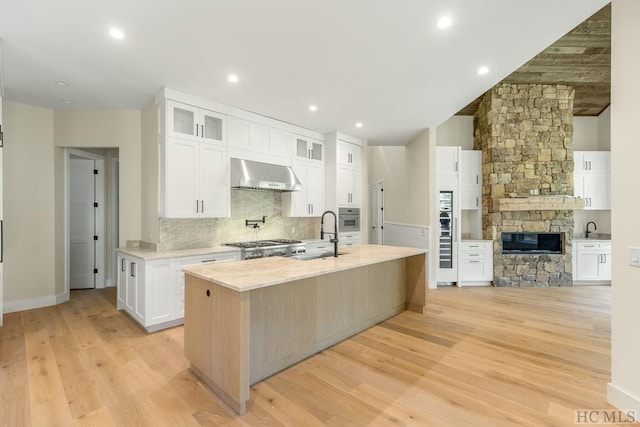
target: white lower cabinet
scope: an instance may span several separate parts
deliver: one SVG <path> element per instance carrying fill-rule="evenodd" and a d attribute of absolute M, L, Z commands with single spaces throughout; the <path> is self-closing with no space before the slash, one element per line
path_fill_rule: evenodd
<path fill-rule="evenodd" d="M 200 256 L 147 260 L 124 253 L 119 251 L 118 258 L 117 308 L 125 311 L 147 331 L 151 332 L 182 324 L 184 316 L 184 273 L 181 269 L 187 265 L 227 261 L 239 260 L 239 252 L 226 252 Z"/>
<path fill-rule="evenodd" d="M 458 286 L 486 286 L 490 285 L 493 278 L 493 242 L 489 240 L 476 240 L 472 241 L 461 241 L 459 248 Z"/>
<path fill-rule="evenodd" d="M 574 284 L 581 284 L 575 282 L 594 282 L 598 283 L 611 281 L 611 242 L 594 240 L 592 241 L 584 241 L 574 240 L 573 248 L 574 268 Z"/>
<path fill-rule="evenodd" d="M 184 316 L 185 275 L 183 268 L 187 266 L 194 265 L 213 263 L 235 261 L 240 259 L 239 253 L 234 252 L 232 253 L 220 253 L 195 257 L 177 258 L 175 272 L 176 282 L 175 291 L 176 297 L 175 301 L 176 307 L 176 318 L 183 318 Z"/>
<path fill-rule="evenodd" d="M 361 232 L 346 232 L 344 233 L 338 233 L 338 237 L 339 241 L 338 243 L 340 247 L 348 246 L 361 245 Z"/>

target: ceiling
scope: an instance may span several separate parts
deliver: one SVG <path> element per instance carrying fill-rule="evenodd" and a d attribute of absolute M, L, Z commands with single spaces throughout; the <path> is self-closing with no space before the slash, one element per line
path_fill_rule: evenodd
<path fill-rule="evenodd" d="M 574 86 L 575 92 L 573 112 L 575 116 L 597 116 L 610 105 L 611 93 L 610 89 L 611 71 L 611 8 L 610 4 L 601 9 L 508 76 L 502 82 L 509 83 L 564 84 Z M 482 97 L 479 97 L 457 113 L 461 115 L 474 115 Z"/>
<path fill-rule="evenodd" d="M 155 93 L 164 86 L 322 132 L 340 131 L 368 140 L 371 145 L 402 145 L 422 129 L 439 125 L 609 2 L 605 0 L 482 0 L 347 0 L 266 0 L 258 2 L 251 0 L 120 0 L 98 1 L 74 0 L 1 0 L 0 5 L 0 30 L 3 96 L 11 101 L 56 109 L 140 109 L 151 102 Z M 445 30 L 437 28 L 437 20 L 446 13 L 454 23 Z M 107 34 L 112 26 L 122 29 L 126 38 L 117 41 Z M 238 83 L 227 82 L 228 73 L 238 74 Z M 490 70 L 485 76 L 476 73 L 482 65 Z M 311 104 L 317 105 L 318 111 L 308 111 Z M 56 81 L 68 82 L 69 86 L 59 86 Z M 527 75 L 538 71 L 532 66 Z"/>

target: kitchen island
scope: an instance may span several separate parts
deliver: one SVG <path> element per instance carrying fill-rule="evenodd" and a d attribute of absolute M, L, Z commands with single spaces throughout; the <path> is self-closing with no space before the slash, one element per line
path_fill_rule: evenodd
<path fill-rule="evenodd" d="M 250 386 L 271 375 L 407 309 L 422 312 L 425 306 L 426 288 L 426 251 L 422 249 L 372 245 L 345 248 L 340 256 L 306 260 L 292 258 L 274 257 L 219 264 L 186 267 L 185 316 L 185 354 L 191 363 L 191 368 L 211 389 L 240 414 L 245 413 Z"/>

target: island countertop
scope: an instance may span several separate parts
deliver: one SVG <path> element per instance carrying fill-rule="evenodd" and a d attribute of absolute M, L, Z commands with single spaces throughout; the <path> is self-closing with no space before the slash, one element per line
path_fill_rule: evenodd
<path fill-rule="evenodd" d="M 211 255 L 221 253 L 240 253 L 240 249 L 227 246 L 218 246 L 214 247 L 189 249 L 170 250 L 160 251 L 148 249 L 132 248 L 125 247 L 117 249 L 120 252 L 137 257 L 148 261 L 153 260 L 173 258 L 188 257 L 206 255 Z"/>
<path fill-rule="evenodd" d="M 427 253 L 427 249 L 374 245 L 362 245 L 339 249 L 339 257 L 329 257 L 310 260 L 300 260 L 292 258 L 278 257 L 271 257 L 215 264 L 189 266 L 184 268 L 184 272 L 209 282 L 240 292 L 248 291 L 302 279 L 369 265 Z"/>

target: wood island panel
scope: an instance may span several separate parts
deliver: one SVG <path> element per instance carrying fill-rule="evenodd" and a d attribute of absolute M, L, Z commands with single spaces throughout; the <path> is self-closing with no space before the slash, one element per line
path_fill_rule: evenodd
<path fill-rule="evenodd" d="M 249 371 L 249 294 L 236 292 L 192 276 L 187 274 L 185 294 L 185 356 L 191 361 L 191 367 L 203 381 L 237 412 L 243 414 L 246 410 L 245 404 L 249 397 L 248 377 Z"/>
<path fill-rule="evenodd" d="M 390 259 L 355 265 L 351 268 L 339 266 L 322 274 L 307 275 L 296 279 L 289 279 L 267 286 L 257 286 L 241 291 L 217 282 L 213 267 L 210 276 L 194 275 L 186 268 L 184 348 L 192 370 L 215 392 L 239 414 L 245 413 L 251 385 L 316 353 L 407 309 L 423 313 L 426 293 L 426 254 L 408 251 L 406 257 L 397 257 L 397 249 L 390 249 Z M 291 269 L 284 268 L 282 275 L 291 275 Z M 261 270 L 249 270 L 253 275 L 260 276 Z M 223 272 L 229 267 L 221 266 Z"/>
<path fill-rule="evenodd" d="M 403 311 L 405 307 L 406 293 L 404 260 L 396 260 L 374 265 L 291 282 L 273 287 L 251 290 L 251 314 L 250 383 L 255 383 L 301 360 Z"/>

